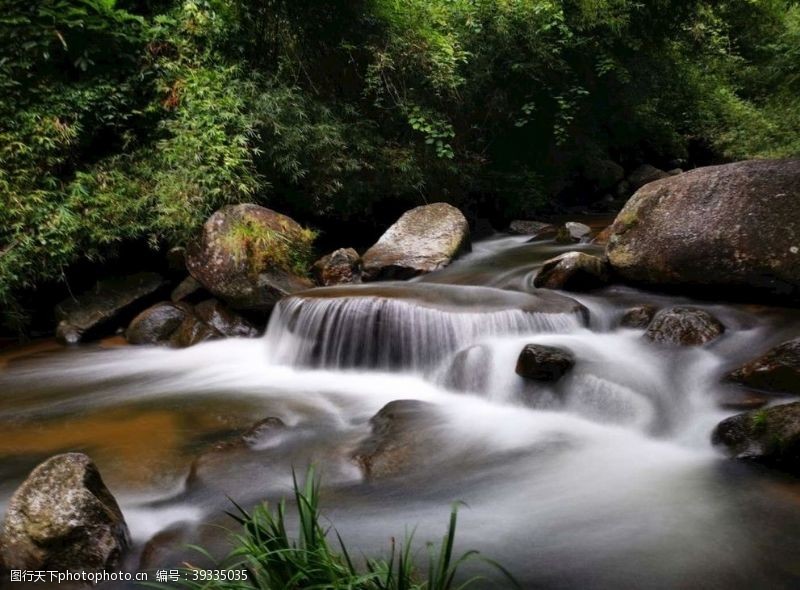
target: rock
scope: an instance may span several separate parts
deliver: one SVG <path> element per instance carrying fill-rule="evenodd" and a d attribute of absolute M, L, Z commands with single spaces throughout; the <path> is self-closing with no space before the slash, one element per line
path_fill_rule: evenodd
<path fill-rule="evenodd" d="M 144 272 L 132 275 L 98 281 L 92 290 L 61 302 L 54 310 L 58 323 L 55 337 L 64 344 L 73 344 L 101 337 L 110 334 L 155 300 L 166 283 L 162 277 L 155 273 Z"/>
<path fill-rule="evenodd" d="M 445 203 L 436 203 L 418 207 L 403 214 L 363 256 L 363 279 L 370 281 L 385 279 L 405 279 L 437 270 L 446 266 L 461 253 L 470 249 L 469 227 L 466 218 L 457 208 Z"/>
<path fill-rule="evenodd" d="M 186 348 L 202 342 L 218 339 L 224 337 L 221 333 L 193 315 L 187 316 L 170 338 L 170 345 L 179 348 Z"/>
<path fill-rule="evenodd" d="M 618 164 L 610 160 L 596 159 L 591 159 L 584 166 L 583 175 L 585 179 L 591 183 L 598 192 L 607 190 L 613 187 L 619 182 L 624 179 L 625 173 L 624 168 Z"/>
<path fill-rule="evenodd" d="M 592 244 L 599 245 L 606 245 L 612 233 L 610 225 L 596 235 L 591 241 Z"/>
<path fill-rule="evenodd" d="M 84 571 L 96 572 L 115 568 L 120 565 L 122 556 L 130 543 L 127 526 L 117 503 L 104 484 L 96 467 L 86 454 L 68 453 L 53 457 L 38 466 L 15 492 L 8 505 L 3 532 L 3 558 L 8 568 L 34 570 Z"/>
<path fill-rule="evenodd" d="M 688 346 L 703 345 L 719 337 L 726 330 L 719 320 L 705 310 L 689 307 L 674 307 L 657 311 L 644 336 L 654 342 L 673 345 Z"/>
<path fill-rule="evenodd" d="M 745 411 L 760 408 L 768 403 L 768 398 L 753 392 L 744 392 L 731 395 L 728 395 L 723 398 L 718 400 L 718 405 L 722 408 L 732 410 Z"/>
<path fill-rule="evenodd" d="M 561 348 L 537 344 L 528 344 L 523 349 L 518 358 L 515 371 L 520 376 L 524 378 L 539 381 L 553 382 L 558 380 L 574 366 L 575 360 L 571 352 Z"/>
<path fill-rule="evenodd" d="M 175 273 L 181 273 L 185 272 L 186 266 L 186 248 L 179 246 L 177 246 L 169 249 L 166 255 L 166 259 L 169 270 Z"/>
<path fill-rule="evenodd" d="M 573 240 L 579 241 L 589 236 L 591 232 L 591 227 L 585 224 L 577 222 L 567 222 L 565 226 L 570 235 Z"/>
<path fill-rule="evenodd" d="M 416 400 L 398 400 L 387 403 L 370 421 L 372 432 L 368 438 L 361 442 L 351 457 L 361 468 L 367 479 L 376 479 L 400 474 L 405 471 L 419 469 L 431 460 L 432 451 L 436 448 L 434 428 L 438 421 L 435 413 L 436 406 L 428 402 Z"/>
<path fill-rule="evenodd" d="M 625 311 L 620 320 L 620 326 L 628 328 L 643 329 L 648 327 L 656 313 L 658 311 L 656 306 L 647 304 L 636 306 Z"/>
<path fill-rule="evenodd" d="M 225 337 L 254 337 L 259 335 L 259 330 L 248 321 L 228 308 L 216 299 L 211 299 L 202 302 L 195 306 L 194 311 L 196 317 L 216 332 Z"/>
<path fill-rule="evenodd" d="M 670 176 L 668 173 L 653 166 L 648 164 L 644 164 L 635 169 L 629 176 L 627 180 L 630 186 L 632 191 L 636 191 L 640 188 L 650 183 Z"/>
<path fill-rule="evenodd" d="M 163 302 L 151 307 L 142 312 L 133 319 L 126 330 L 125 337 L 131 345 L 166 343 L 184 320 L 191 313 L 186 306 L 176 305 L 171 303 Z"/>
<path fill-rule="evenodd" d="M 170 298 L 173 303 L 184 301 L 195 303 L 201 300 L 208 298 L 208 293 L 198 281 L 189 275 L 172 291 Z"/>
<path fill-rule="evenodd" d="M 763 355 L 749 362 L 729 375 L 729 379 L 759 390 L 800 395 L 800 337 L 777 345 Z"/>
<path fill-rule="evenodd" d="M 755 461 L 795 473 L 800 475 L 800 401 L 739 414 L 726 419 L 719 423 L 712 434 L 712 443 L 723 447 L 730 456 L 739 459 Z"/>
<path fill-rule="evenodd" d="M 313 284 L 291 267 L 292 249 L 301 251 L 310 245 L 309 232 L 287 216 L 254 204 L 242 204 L 223 207 L 212 215 L 204 224 L 200 240 L 189 248 L 187 255 L 187 267 L 191 275 L 215 296 L 237 309 L 268 310 L 282 297 L 294 292 L 310 288 Z"/>
<path fill-rule="evenodd" d="M 482 392 L 486 391 L 491 373 L 492 353 L 490 348 L 484 345 L 473 345 L 461 350 L 455 354 L 445 377 L 444 385 L 449 388 L 461 392 L 465 391 Z"/>
<path fill-rule="evenodd" d="M 568 252 L 546 261 L 534 279 L 534 286 L 538 288 L 557 289 L 575 291 L 586 291 L 607 285 L 609 281 L 609 275 L 606 260 L 581 252 Z"/>
<path fill-rule="evenodd" d="M 627 281 L 643 285 L 681 287 L 708 294 L 716 290 L 721 293 L 756 294 L 795 299 L 800 295 L 800 196 L 800 159 L 794 160 L 756 160 L 696 169 L 649 184 L 634 195 L 616 218 L 607 248 L 608 258 L 616 274 Z"/>
<path fill-rule="evenodd" d="M 508 233 L 516 235 L 528 235 L 535 236 L 544 232 L 555 231 L 556 228 L 552 225 L 544 222 L 524 220 L 514 220 L 509 224 Z"/>
<path fill-rule="evenodd" d="M 340 284 L 352 284 L 361 282 L 361 259 L 357 252 L 352 248 L 341 248 L 317 260 L 312 267 L 312 271 L 318 284 L 322 286 L 330 286 Z"/>
<path fill-rule="evenodd" d="M 673 176 L 681 174 L 684 172 L 683 169 L 679 168 L 674 168 L 667 171 L 667 175 Z"/>

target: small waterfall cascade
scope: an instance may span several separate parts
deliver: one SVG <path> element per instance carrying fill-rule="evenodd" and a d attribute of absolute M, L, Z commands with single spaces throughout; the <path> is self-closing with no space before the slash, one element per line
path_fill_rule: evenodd
<path fill-rule="evenodd" d="M 464 346 L 486 337 L 526 333 L 561 333 L 574 331 L 584 324 L 582 308 L 572 300 L 561 298 L 570 304 L 559 307 L 553 299 L 539 299 L 529 294 L 505 292 L 488 288 L 425 285 L 423 292 L 428 296 L 421 298 L 413 287 L 384 286 L 360 290 L 350 288 L 339 293 L 333 289 L 321 290 L 325 296 L 301 295 L 284 299 L 275 309 L 266 336 L 271 361 L 276 364 L 330 368 L 397 369 L 424 371 Z M 431 293 L 442 295 L 442 299 L 430 297 Z"/>

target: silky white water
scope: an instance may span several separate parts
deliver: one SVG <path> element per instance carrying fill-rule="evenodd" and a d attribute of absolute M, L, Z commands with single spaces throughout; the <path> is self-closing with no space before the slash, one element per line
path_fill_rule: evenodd
<path fill-rule="evenodd" d="M 282 497 L 290 488 L 292 472 L 314 462 L 325 478 L 324 512 L 352 547 L 374 553 L 415 525 L 420 544 L 442 534 L 451 502 L 460 501 L 459 548 L 476 548 L 506 565 L 526 588 L 791 588 L 797 582 L 800 505 L 796 482 L 724 460 L 709 444 L 710 429 L 728 414 L 715 403 L 728 387 L 719 378 L 732 366 L 800 326 L 796 317 L 780 311 L 758 314 L 741 307 L 706 304 L 728 327 L 723 339 L 708 347 L 669 350 L 644 341 L 641 331 L 615 327 L 625 305 L 650 301 L 662 305 L 686 301 L 624 289 L 577 297 L 590 313 L 540 313 L 515 309 L 517 295 L 498 288 L 527 290 L 540 260 L 559 248 L 548 243 L 526 244 L 517 237 L 478 243 L 473 254 L 446 270 L 411 284 L 415 297 L 387 291 L 289 299 L 278 308 L 263 339 L 214 341 L 183 350 L 136 348 L 68 352 L 20 362 L 0 375 L 0 419 L 9 437 L 0 450 L 1 497 L 3 504 L 27 471 L 46 454 L 73 448 L 91 453 L 122 506 L 139 551 L 154 534 L 174 526 L 182 539 L 224 551 L 224 534 L 201 523 L 224 523 L 228 496 L 245 504 Z M 433 403 L 432 420 L 420 426 L 419 439 L 437 441 L 424 449 L 415 468 L 395 479 L 367 482 L 349 454 L 369 432 L 369 419 L 389 401 L 413 398 Z M 569 348 L 577 359 L 574 369 L 553 385 L 526 382 L 513 372 L 520 349 L 530 342 Z M 268 415 L 280 418 L 288 427 L 253 449 L 205 464 L 187 479 L 193 461 L 217 441 Z M 184 554 L 175 547 L 162 549 L 163 560 Z"/>

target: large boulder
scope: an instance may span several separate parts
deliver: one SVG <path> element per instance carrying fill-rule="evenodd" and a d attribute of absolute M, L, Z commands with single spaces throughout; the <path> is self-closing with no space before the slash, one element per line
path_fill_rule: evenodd
<path fill-rule="evenodd" d="M 712 443 L 724 447 L 728 454 L 734 458 L 755 461 L 800 474 L 800 402 L 794 402 L 735 415 L 722 421 L 712 433 Z"/>
<path fill-rule="evenodd" d="M 696 346 L 705 344 L 714 340 L 722 334 L 725 329 L 722 323 L 707 311 L 698 308 L 678 306 L 657 311 L 644 336 L 654 342 L 678 346 Z"/>
<path fill-rule="evenodd" d="M 456 208 L 446 203 L 434 203 L 409 210 L 400 217 L 363 256 L 363 279 L 369 281 L 387 279 L 405 279 L 437 270 L 446 266 L 461 253 L 470 249 L 469 225 L 463 214 Z"/>
<path fill-rule="evenodd" d="M 147 272 L 143 272 L 127 276 L 99 280 L 91 290 L 61 302 L 55 309 L 55 314 L 58 321 L 56 336 L 59 341 L 65 344 L 74 344 L 107 335 L 128 321 L 139 311 L 155 300 L 167 283 L 159 274 Z"/>
<path fill-rule="evenodd" d="M 212 215 L 204 225 L 200 239 L 188 249 L 186 263 L 190 274 L 213 294 L 237 309 L 269 310 L 282 296 L 311 287 L 312 283 L 302 275 L 307 269 L 301 268 L 309 255 L 313 234 L 285 215 L 254 204 L 242 204 L 223 207 Z"/>
<path fill-rule="evenodd" d="M 191 310 L 185 304 L 175 304 L 167 302 L 161 302 L 143 311 L 134 318 L 129 325 L 125 334 L 127 341 L 131 344 L 154 344 L 167 343 L 172 335 L 186 318 L 191 314 Z"/>
<path fill-rule="evenodd" d="M 118 567 L 130 541 L 127 527 L 117 502 L 104 484 L 96 467 L 86 454 L 68 453 L 53 457 L 36 467 L 14 494 L 9 503 L 2 533 L 2 553 L 7 567 L 15 569 L 74 571 L 102 571 Z"/>
<path fill-rule="evenodd" d="M 606 286 L 609 281 L 609 275 L 607 263 L 604 259 L 581 252 L 568 252 L 546 261 L 534 279 L 534 286 L 538 288 L 556 289 L 574 291 L 584 291 Z"/>
<path fill-rule="evenodd" d="M 758 291 L 795 298 L 800 294 L 800 218 L 796 215 L 800 208 L 800 160 L 757 160 L 696 169 L 677 176 L 671 176 L 646 185 L 633 196 L 616 218 L 607 247 L 607 254 L 614 271 L 624 279 L 638 284 L 706 289 Z"/>
<path fill-rule="evenodd" d="M 316 261 L 312 267 L 312 271 L 318 284 L 322 286 L 331 286 L 339 284 L 352 284 L 361 282 L 361 258 L 355 249 L 351 248 L 340 248 L 325 256 Z"/>
<path fill-rule="evenodd" d="M 800 337 L 776 346 L 763 355 L 749 362 L 733 372 L 728 376 L 731 380 L 759 390 L 800 395 Z"/>
<path fill-rule="evenodd" d="M 568 350 L 556 347 L 537 344 L 528 344 L 523 349 L 518 358 L 515 371 L 520 376 L 526 379 L 548 382 L 553 382 L 558 380 L 574 367 L 575 361 L 574 355 Z"/>

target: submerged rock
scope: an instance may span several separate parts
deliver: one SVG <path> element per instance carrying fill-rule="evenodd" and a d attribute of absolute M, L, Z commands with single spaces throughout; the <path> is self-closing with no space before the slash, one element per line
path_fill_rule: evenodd
<path fill-rule="evenodd" d="M 800 475 L 800 401 L 739 414 L 723 420 L 712 433 L 712 443 L 723 447 L 730 456 L 739 459 L 755 461 L 786 470 Z"/>
<path fill-rule="evenodd" d="M 53 457 L 38 466 L 15 492 L 8 505 L 2 536 L 2 553 L 7 567 L 16 569 L 74 571 L 101 571 L 118 567 L 130 541 L 127 527 L 117 502 L 105 486 L 95 465 L 85 454 L 69 453 Z"/>
<path fill-rule="evenodd" d="M 574 355 L 568 350 L 556 347 L 537 344 L 528 344 L 523 349 L 518 358 L 515 371 L 520 376 L 524 378 L 538 381 L 553 382 L 558 380 L 574 367 L 575 361 Z"/>
<path fill-rule="evenodd" d="M 111 333 L 154 300 L 166 283 L 162 277 L 155 273 L 144 272 L 127 276 L 101 280 L 89 291 L 61 302 L 55 309 L 55 314 L 58 321 L 56 336 L 59 341 L 66 344 L 73 344 L 101 337 Z"/>
<path fill-rule="evenodd" d="M 534 279 L 534 286 L 538 288 L 557 289 L 573 291 L 584 291 L 602 287 L 608 284 L 609 278 L 607 263 L 604 259 L 581 252 L 568 252 L 546 261 Z"/>
<path fill-rule="evenodd" d="M 312 283 L 290 267 L 294 249 L 302 249 L 309 238 L 308 232 L 292 219 L 269 209 L 251 203 L 223 207 L 212 215 L 204 224 L 200 240 L 187 251 L 187 267 L 192 276 L 210 292 L 235 308 L 243 309 L 269 310 L 282 296 L 311 287 Z"/>
<path fill-rule="evenodd" d="M 549 232 L 553 232 L 557 229 L 551 224 L 539 221 L 523 220 L 514 220 L 509 224 L 508 233 L 515 235 L 525 235 L 536 236 L 542 233 Z"/>
<path fill-rule="evenodd" d="M 469 224 L 463 214 L 456 208 L 446 203 L 436 203 L 429 205 L 417 207 L 403 214 L 363 256 L 363 280 L 405 279 L 437 270 L 446 266 L 461 253 L 470 250 Z"/>
<path fill-rule="evenodd" d="M 352 459 L 359 465 L 367 479 L 377 479 L 401 474 L 405 471 L 419 468 L 429 462 L 432 452 L 436 448 L 435 443 L 434 426 L 438 423 L 435 404 L 417 400 L 397 400 L 386 404 L 370 421 L 372 434 L 362 442 L 352 455 Z"/>
<path fill-rule="evenodd" d="M 729 375 L 729 379 L 756 389 L 773 392 L 800 395 L 800 337 L 776 346 L 763 355 L 749 362 Z"/>
<path fill-rule="evenodd" d="M 473 345 L 455 354 L 445 377 L 444 385 L 449 388 L 460 392 L 465 391 L 484 392 L 488 385 L 491 372 L 492 353 L 490 347 L 483 345 Z"/>
<path fill-rule="evenodd" d="M 322 286 L 330 286 L 340 284 L 361 283 L 361 259 L 357 252 L 352 248 L 340 248 L 316 261 L 312 267 L 312 271 L 318 284 Z"/>
<path fill-rule="evenodd" d="M 723 293 L 759 293 L 796 299 L 800 294 L 800 181 L 800 160 L 755 160 L 697 169 L 651 183 L 639 190 L 628 202 L 616 218 L 606 253 L 616 274 L 627 281 L 644 285 L 680 287 L 709 293 L 712 287 Z"/>
<path fill-rule="evenodd" d="M 716 339 L 724 332 L 725 328 L 719 320 L 705 310 L 689 307 L 673 307 L 657 312 L 644 336 L 654 342 L 673 345 L 688 346 L 702 345 Z"/>
<path fill-rule="evenodd" d="M 654 181 L 669 177 L 670 174 L 651 165 L 647 164 L 643 164 L 631 172 L 627 180 L 632 190 L 635 191 L 644 186 Z"/>
<path fill-rule="evenodd" d="M 624 312 L 620 320 L 620 326 L 628 328 L 644 329 L 648 327 L 658 310 L 656 306 L 648 304 L 644 304 L 629 309 Z"/>
<path fill-rule="evenodd" d="M 173 334 L 187 317 L 191 316 L 191 310 L 185 305 L 162 302 L 151 307 L 142 312 L 133 319 L 129 325 L 125 334 L 127 341 L 131 344 L 150 344 L 167 343 Z"/>

